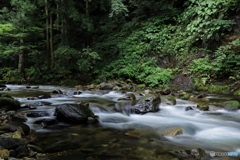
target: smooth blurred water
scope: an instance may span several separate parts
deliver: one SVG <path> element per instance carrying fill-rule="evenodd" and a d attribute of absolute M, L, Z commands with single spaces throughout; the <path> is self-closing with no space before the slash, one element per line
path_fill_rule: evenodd
<path fill-rule="evenodd" d="M 160 111 L 155 113 L 148 113 L 143 115 L 133 114 L 128 115 L 114 110 L 115 103 L 121 103 L 129 105 L 126 101 L 118 101 L 118 98 L 124 96 L 125 94 L 115 91 L 84 91 L 79 95 L 73 95 L 75 89 L 71 88 L 55 86 L 39 86 L 39 89 L 33 90 L 28 90 L 22 85 L 8 85 L 6 86 L 12 90 L 6 93 L 12 95 L 22 103 L 27 104 L 33 104 L 37 102 L 49 103 L 49 105 L 40 106 L 35 110 L 22 110 L 26 113 L 34 111 L 35 112 L 47 112 L 49 116 L 37 118 L 28 118 L 27 124 L 32 128 L 40 132 L 53 132 L 53 130 L 44 128 L 40 125 L 33 124 L 37 119 L 44 118 L 54 118 L 54 111 L 56 106 L 65 103 L 73 103 L 77 101 L 84 100 L 88 101 L 90 105 L 90 108 L 99 118 L 101 128 L 111 128 L 114 130 L 124 131 L 129 132 L 129 130 L 133 130 L 136 135 L 143 138 L 155 138 L 160 144 L 163 131 L 169 128 L 176 127 L 181 127 L 183 130 L 183 134 L 175 137 L 165 137 L 169 142 L 183 148 L 199 148 L 210 151 L 240 152 L 240 111 L 227 111 L 223 109 L 219 109 L 211 111 L 205 111 L 193 110 L 185 111 L 186 106 L 197 106 L 195 102 L 177 99 L 177 105 L 169 105 L 162 103 L 160 106 Z M 50 94 L 54 89 L 59 89 L 63 91 L 66 96 L 62 97 L 45 99 L 27 100 L 28 94 L 21 94 L 24 92 L 29 92 L 35 96 L 43 93 Z M 220 95 L 211 95 L 206 97 L 212 101 L 222 98 Z M 231 99 L 231 97 L 223 97 L 226 99 Z M 133 93 L 138 97 L 140 96 L 136 93 Z"/>

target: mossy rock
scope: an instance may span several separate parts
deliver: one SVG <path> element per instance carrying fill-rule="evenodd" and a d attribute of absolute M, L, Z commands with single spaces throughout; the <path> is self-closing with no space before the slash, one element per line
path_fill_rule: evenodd
<path fill-rule="evenodd" d="M 205 111 L 209 111 L 209 106 L 207 105 L 198 104 L 197 107 L 199 110 Z"/>
<path fill-rule="evenodd" d="M 20 109 L 20 102 L 7 95 L 3 96 L 1 94 L 0 101 L 0 109 L 9 110 L 15 110 Z"/>
<path fill-rule="evenodd" d="M 183 94 L 180 98 L 184 100 L 188 100 L 190 97 L 191 96 L 187 93 Z"/>
<path fill-rule="evenodd" d="M 231 111 L 236 110 L 238 110 L 240 107 L 240 103 L 238 101 L 232 100 L 234 101 L 229 101 L 223 102 L 223 104 L 224 108 Z"/>
<path fill-rule="evenodd" d="M 139 84 L 135 87 L 138 89 L 142 89 L 146 88 L 146 85 L 144 84 Z"/>
<path fill-rule="evenodd" d="M 238 91 L 233 92 L 233 95 L 240 96 L 240 90 L 236 90 Z"/>

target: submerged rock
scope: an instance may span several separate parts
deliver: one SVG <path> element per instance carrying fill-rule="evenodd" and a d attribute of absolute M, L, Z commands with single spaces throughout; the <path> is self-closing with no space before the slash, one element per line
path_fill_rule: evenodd
<path fill-rule="evenodd" d="M 206 155 L 205 151 L 199 148 L 195 148 L 197 149 L 185 150 L 173 151 L 169 152 L 172 153 L 178 157 L 178 158 L 183 159 L 189 159 L 200 160 L 206 156 Z"/>
<path fill-rule="evenodd" d="M 163 131 L 162 135 L 166 136 L 175 137 L 175 136 L 183 134 L 183 129 L 180 127 L 174 127 L 176 128 L 171 128 L 167 129 L 164 131 Z"/>
<path fill-rule="evenodd" d="M 161 99 L 159 95 L 150 94 L 145 96 L 144 96 L 140 98 L 136 104 L 132 107 L 132 111 L 135 113 L 140 114 L 142 114 L 150 112 L 155 112 L 159 111 L 159 106 L 161 102 Z"/>
<path fill-rule="evenodd" d="M 94 114 L 88 107 L 89 104 L 84 102 L 79 102 L 81 103 L 71 104 L 63 104 L 57 107 L 55 111 L 55 115 L 57 119 L 57 120 L 62 121 L 74 123 L 80 123 L 87 122 L 89 117 L 92 117 L 97 121 Z"/>

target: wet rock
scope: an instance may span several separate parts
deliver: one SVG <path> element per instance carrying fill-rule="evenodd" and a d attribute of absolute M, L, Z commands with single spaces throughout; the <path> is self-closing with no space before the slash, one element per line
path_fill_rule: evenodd
<path fill-rule="evenodd" d="M 33 86 L 30 88 L 35 89 L 39 89 L 39 86 Z"/>
<path fill-rule="evenodd" d="M 180 127 L 173 127 L 175 128 L 170 128 L 163 131 L 162 135 L 166 136 L 175 137 L 175 136 L 183 134 L 183 129 Z"/>
<path fill-rule="evenodd" d="M 62 121 L 74 123 L 80 123 L 87 122 L 89 116 L 90 117 L 95 117 L 94 113 L 89 109 L 89 104 L 83 104 L 86 102 L 79 102 L 81 103 L 69 104 L 63 104 L 57 107 L 55 111 L 55 115 L 57 119 L 57 120 Z"/>
<path fill-rule="evenodd" d="M 47 119 L 45 118 L 41 119 L 39 119 L 33 123 L 36 124 L 40 124 L 44 127 L 51 125 L 55 125 L 59 123 L 56 119 L 48 118 Z"/>
<path fill-rule="evenodd" d="M 200 160 L 206 156 L 206 155 L 205 151 L 199 148 L 195 149 L 187 150 L 173 151 L 169 152 L 172 153 L 178 157 L 178 158 L 183 159 L 189 159 Z"/>
<path fill-rule="evenodd" d="M 49 95 L 39 95 L 38 98 L 41 99 L 47 99 L 52 97 Z"/>
<path fill-rule="evenodd" d="M 136 98 L 134 94 L 133 93 L 129 93 L 124 96 L 117 99 L 119 100 L 136 100 Z"/>
<path fill-rule="evenodd" d="M 9 150 L 5 149 L 1 150 L 0 151 L 0 158 L 3 159 L 7 159 L 8 158 L 10 154 Z"/>
<path fill-rule="evenodd" d="M 27 97 L 27 100 L 38 100 L 38 98 L 36 97 Z"/>
<path fill-rule="evenodd" d="M 185 111 L 193 110 L 193 107 L 189 106 L 185 108 Z"/>
<path fill-rule="evenodd" d="M 0 88 L 5 88 L 8 87 L 4 84 L 0 84 Z"/>
<path fill-rule="evenodd" d="M 161 96 L 162 102 L 163 103 L 169 105 L 176 105 L 177 102 L 175 97 L 171 95 L 166 95 L 168 96 Z"/>
<path fill-rule="evenodd" d="M 111 81 L 113 82 L 102 83 L 98 86 L 100 86 L 99 89 L 102 90 L 111 90 L 116 86 L 117 86 L 118 83 L 115 81 Z"/>
<path fill-rule="evenodd" d="M 83 92 L 79 91 L 76 91 L 72 94 L 75 95 L 79 95 Z"/>
<path fill-rule="evenodd" d="M 6 88 L 2 91 L 11 91 L 11 89 L 10 88 Z"/>
<path fill-rule="evenodd" d="M 54 92 L 53 90 L 51 94 L 62 94 L 64 93 L 60 90 L 54 90 Z"/>
<path fill-rule="evenodd" d="M 163 90 L 160 92 L 162 95 L 167 95 L 171 94 L 171 92 L 170 88 L 167 88 Z"/>
<path fill-rule="evenodd" d="M 22 139 L 16 138 L 5 138 L 0 141 L 0 146 L 1 146 L 6 149 L 14 149 L 18 147 L 19 146 L 24 144 L 24 141 Z"/>
<path fill-rule="evenodd" d="M 15 110 L 20 109 L 20 102 L 9 96 L 6 96 L 2 97 L 1 95 L 0 100 L 0 109 L 7 110 Z"/>
<path fill-rule="evenodd" d="M 50 115 L 46 112 L 29 112 L 31 113 L 27 113 L 27 117 L 41 117 L 48 116 Z"/>
<path fill-rule="evenodd" d="M 42 106 L 45 105 L 41 102 L 34 102 L 34 105 L 37 106 Z"/>
<path fill-rule="evenodd" d="M 28 89 L 30 89 L 32 87 L 28 85 L 28 86 L 25 87 Z"/>
<path fill-rule="evenodd" d="M 161 102 L 161 99 L 159 95 L 150 94 L 145 96 L 144 96 L 140 98 L 136 104 L 132 107 L 132 111 L 135 113 L 140 114 L 151 112 L 155 112 L 159 111 L 159 106 Z"/>
<path fill-rule="evenodd" d="M 10 156 L 13 157 L 20 158 L 27 157 L 29 154 L 29 150 L 27 146 L 28 145 L 22 144 L 24 145 L 19 145 L 15 150 L 10 152 Z"/>
<path fill-rule="evenodd" d="M 197 107 L 199 110 L 205 111 L 209 111 L 209 106 L 208 105 L 204 105 L 198 104 Z"/>
<path fill-rule="evenodd" d="M 233 101 L 226 101 L 221 104 L 224 106 L 225 110 L 226 109 L 230 111 L 232 111 L 240 109 L 240 103 L 237 101 L 231 100 Z"/>
<path fill-rule="evenodd" d="M 30 132 L 30 127 L 24 123 L 23 122 L 19 122 L 11 121 L 13 122 L 9 122 L 3 125 L 8 126 L 10 131 L 13 132 L 17 131 L 17 128 L 20 127 L 21 127 L 25 134 L 26 135 L 28 135 Z"/>
<path fill-rule="evenodd" d="M 13 120 L 11 121 L 25 122 L 27 121 L 27 118 L 22 114 L 16 114 L 14 115 L 13 115 L 11 119 Z"/>

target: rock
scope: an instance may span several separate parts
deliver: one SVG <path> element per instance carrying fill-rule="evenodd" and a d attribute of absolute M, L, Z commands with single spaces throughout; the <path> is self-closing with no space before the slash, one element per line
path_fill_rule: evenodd
<path fill-rule="evenodd" d="M 121 87 L 117 86 L 116 86 L 111 90 L 117 90 L 118 91 L 122 89 Z"/>
<path fill-rule="evenodd" d="M 47 99 L 52 97 L 49 95 L 41 95 L 37 97 L 40 99 Z"/>
<path fill-rule="evenodd" d="M 193 107 L 189 106 L 185 108 L 185 111 L 193 110 Z"/>
<path fill-rule="evenodd" d="M 202 105 L 198 104 L 197 107 L 199 110 L 205 111 L 209 111 L 209 106 L 207 105 Z"/>
<path fill-rule="evenodd" d="M 163 103 L 167 104 L 168 105 L 176 105 L 177 102 L 175 97 L 171 95 L 166 95 L 168 96 L 162 96 L 161 98 Z"/>
<path fill-rule="evenodd" d="M 0 158 L 3 159 L 7 159 L 8 158 L 10 154 L 9 150 L 5 149 L 1 150 L 0 151 Z"/>
<path fill-rule="evenodd" d="M 28 145 L 22 144 L 24 145 L 19 145 L 15 150 L 10 152 L 10 156 L 13 157 L 20 158 L 27 157 L 29 154 L 29 150 L 27 146 Z"/>
<path fill-rule="evenodd" d="M 11 89 L 10 88 L 6 88 L 2 91 L 11 91 Z"/>
<path fill-rule="evenodd" d="M 186 100 L 187 100 L 191 97 L 190 96 L 188 93 L 184 92 L 183 92 L 178 95 L 181 99 Z"/>
<path fill-rule="evenodd" d="M 50 115 L 46 112 L 29 112 L 31 113 L 27 113 L 27 117 L 41 117 L 48 116 Z"/>
<path fill-rule="evenodd" d="M 27 97 L 27 100 L 38 100 L 38 98 L 36 97 Z"/>
<path fill-rule="evenodd" d="M 54 92 L 53 90 L 51 94 L 62 94 L 64 93 L 60 90 L 54 90 Z"/>
<path fill-rule="evenodd" d="M 164 131 L 163 131 L 162 135 L 166 136 L 175 137 L 175 136 L 183 134 L 183 129 L 180 127 L 174 127 L 176 128 L 171 128 L 167 129 Z"/>
<path fill-rule="evenodd" d="M 16 110 L 21 108 L 20 106 L 20 102 L 12 98 L 13 97 L 3 96 L 5 97 L 0 97 L 0 109 L 9 110 Z"/>
<path fill-rule="evenodd" d="M 150 112 L 155 112 L 159 111 L 159 106 L 161 102 L 161 99 L 159 95 L 150 94 L 145 96 L 144 96 L 140 98 L 136 104 L 132 107 L 132 111 L 135 113 L 140 114 L 142 114 Z"/>
<path fill-rule="evenodd" d="M 171 94 L 171 92 L 170 88 L 167 88 L 163 90 L 160 92 L 162 95 L 167 95 Z"/>
<path fill-rule="evenodd" d="M 115 81 L 111 81 L 113 82 L 103 83 L 102 83 L 98 86 L 100 86 L 99 89 L 102 90 L 111 90 L 116 86 L 117 86 L 118 83 Z"/>
<path fill-rule="evenodd" d="M 86 102 L 79 102 L 81 103 L 71 104 L 63 104 L 57 107 L 55 111 L 55 115 L 57 119 L 57 120 L 62 121 L 74 123 L 80 123 L 87 122 L 89 116 L 90 117 L 95 117 L 94 113 L 89 109 L 88 102 L 87 104 L 83 104 Z"/>
<path fill-rule="evenodd" d="M 226 101 L 221 104 L 225 107 L 224 108 L 230 111 L 238 110 L 240 107 L 240 103 L 237 101 L 235 100 L 231 100 L 233 101 Z"/>
<path fill-rule="evenodd" d="M 99 87 L 101 86 L 92 84 L 87 86 L 87 90 L 95 90 L 101 88 Z"/>
<path fill-rule="evenodd" d="M 7 86 L 3 84 L 0 84 L 0 88 L 6 88 Z"/>
<path fill-rule="evenodd" d="M 28 135 L 30 132 L 30 127 L 24 123 L 23 122 L 19 122 L 11 121 L 13 122 L 9 122 L 3 125 L 8 126 L 10 131 L 13 132 L 17 131 L 17 128 L 20 127 L 21 127 L 25 134 L 26 135 Z"/>
<path fill-rule="evenodd" d="M 119 100 L 136 100 L 136 98 L 134 94 L 133 93 L 129 93 L 124 96 L 117 99 Z"/>
<path fill-rule="evenodd" d="M 83 92 L 80 91 L 74 91 L 73 95 L 79 95 Z"/>
<path fill-rule="evenodd" d="M 30 88 L 35 89 L 39 89 L 39 86 L 33 86 Z"/>
<path fill-rule="evenodd" d="M 19 146 L 24 144 L 24 141 L 22 139 L 16 138 L 5 138 L 0 141 L 0 146 L 1 146 L 6 149 L 14 149 L 18 147 Z"/>
<path fill-rule="evenodd" d="M 172 151 L 169 153 L 172 153 L 178 157 L 178 158 L 183 159 L 189 159 L 200 160 L 206 156 L 206 155 L 205 151 L 199 148 L 196 149 L 188 150 Z"/>
<path fill-rule="evenodd" d="M 11 119 L 13 120 L 11 121 L 25 122 L 27 121 L 27 119 L 24 115 L 20 114 L 14 114 Z"/>
<path fill-rule="evenodd" d="M 136 87 L 136 89 L 145 89 L 146 87 L 146 85 L 144 84 L 138 84 Z"/>
<path fill-rule="evenodd" d="M 33 123 L 36 124 L 40 124 L 44 127 L 51 125 L 55 125 L 59 123 L 56 119 L 49 118 L 45 119 L 47 118 L 41 118 L 43 119 L 39 119 Z"/>

